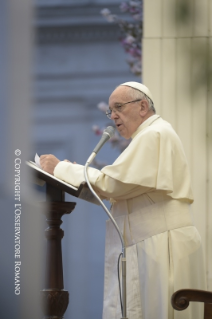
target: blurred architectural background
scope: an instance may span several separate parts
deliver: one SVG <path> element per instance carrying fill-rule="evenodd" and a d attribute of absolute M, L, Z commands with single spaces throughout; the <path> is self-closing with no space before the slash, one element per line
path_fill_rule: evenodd
<path fill-rule="evenodd" d="M 129 19 L 129 15 L 122 13 L 119 8 L 121 1 L 70 1 L 41 0 L 36 2 L 35 20 L 36 42 L 34 57 L 34 92 L 35 100 L 32 119 L 33 139 L 32 159 L 36 151 L 39 155 L 52 153 L 62 160 L 69 159 L 78 163 L 84 164 L 99 139 L 92 131 L 92 126 L 96 124 L 103 127 L 111 124 L 104 114 L 97 109 L 97 104 L 102 101 L 107 102 L 110 94 L 117 85 L 129 80 L 141 80 L 130 72 L 126 60 L 127 56 L 119 42 L 120 30 L 117 24 L 107 22 L 100 13 L 101 9 L 108 8 L 112 13 L 120 15 L 125 19 Z M 62 226 L 65 232 L 63 244 L 64 284 L 70 295 L 70 303 L 64 318 L 101 318 L 103 301 L 104 251 L 105 221 L 107 217 L 102 208 L 67 196 L 66 200 L 77 201 L 77 207 L 71 214 L 63 217 L 64 222 Z M 112 150 L 110 145 L 105 145 L 97 157 L 101 161 L 110 164 L 117 157 L 118 151 Z"/>
<path fill-rule="evenodd" d="M 143 68 L 143 82 L 150 87 L 157 103 L 156 108 L 158 113 L 172 124 L 182 141 L 189 164 L 191 172 L 194 195 L 194 202 L 192 209 L 195 224 L 200 232 L 204 249 L 207 274 L 208 288 L 212 291 L 212 191 L 212 5 L 211 1 L 204 0 L 200 2 L 195 0 L 160 0 L 156 2 L 152 0 L 144 0 L 144 15 L 143 56 L 142 62 Z"/>
<path fill-rule="evenodd" d="M 44 235 L 45 221 L 40 208 L 35 205 L 42 199 L 43 190 L 36 194 L 29 188 L 29 179 L 26 170 L 25 161 L 34 158 L 35 151 L 39 154 L 52 153 L 61 159 L 68 158 L 84 164 L 99 139 L 92 131 L 92 125 L 97 124 L 101 127 L 108 125 L 108 120 L 96 107 L 99 102 L 106 101 L 114 87 L 124 81 L 138 79 L 130 73 L 125 54 L 118 41 L 119 29 L 117 25 L 108 23 L 100 14 L 101 9 L 108 7 L 115 13 L 119 13 L 120 1 L 48 1 L 35 1 L 33 5 L 29 0 L 1 0 L 0 5 L 0 23 L 2 31 L 0 35 L 0 61 L 1 73 L 0 77 L 1 135 L 1 196 L 0 194 L 2 219 L 0 234 L 2 260 L 1 264 L 0 283 L 4 290 L 0 299 L 0 317 L 6 319 L 15 318 L 42 318 L 39 306 L 39 290 L 44 288 L 41 282 L 44 263 L 42 248 L 46 249 Z M 106 214 L 99 208 L 82 201 L 78 201 L 77 207 L 73 213 L 64 217 L 63 228 L 65 232 L 63 243 L 64 287 L 70 294 L 70 304 L 65 314 L 65 318 L 100 318 L 102 313 L 104 261 L 104 239 Z M 21 149 L 21 201 L 22 205 L 21 222 L 21 295 L 15 295 L 14 254 L 15 237 L 14 220 L 14 162 L 16 149 Z M 111 163 L 117 155 L 117 151 L 113 151 L 107 144 L 99 154 L 100 160 Z M 66 200 L 72 201 L 76 199 L 67 196 Z"/>

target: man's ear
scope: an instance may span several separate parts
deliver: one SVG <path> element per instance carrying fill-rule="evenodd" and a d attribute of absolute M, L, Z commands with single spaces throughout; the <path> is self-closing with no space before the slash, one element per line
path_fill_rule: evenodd
<path fill-rule="evenodd" d="M 147 114 L 149 110 L 149 106 L 147 101 L 145 100 L 141 100 L 140 103 L 140 108 L 141 106 L 140 111 L 140 115 L 143 117 L 147 115 L 145 114 Z"/>

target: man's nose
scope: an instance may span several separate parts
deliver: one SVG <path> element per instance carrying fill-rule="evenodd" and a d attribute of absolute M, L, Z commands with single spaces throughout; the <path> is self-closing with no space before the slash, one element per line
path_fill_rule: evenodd
<path fill-rule="evenodd" d="M 118 113 L 116 111 L 112 110 L 111 111 L 111 119 L 113 120 L 118 118 Z"/>

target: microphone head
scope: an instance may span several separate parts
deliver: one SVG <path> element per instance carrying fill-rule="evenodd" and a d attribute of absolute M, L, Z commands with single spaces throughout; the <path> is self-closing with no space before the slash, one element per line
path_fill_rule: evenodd
<path fill-rule="evenodd" d="M 109 135 L 111 139 L 111 137 L 115 134 L 115 128 L 111 126 L 109 126 L 104 130 L 103 135 L 105 133 Z"/>
<path fill-rule="evenodd" d="M 94 149 L 93 152 L 97 154 L 98 152 L 102 147 L 105 143 L 106 142 L 114 135 L 115 131 L 115 130 L 112 126 L 108 126 L 104 131 L 101 138 L 99 142 Z"/>

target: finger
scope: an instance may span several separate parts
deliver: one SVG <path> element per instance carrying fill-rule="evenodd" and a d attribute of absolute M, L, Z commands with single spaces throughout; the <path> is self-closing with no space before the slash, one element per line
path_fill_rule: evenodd
<path fill-rule="evenodd" d="M 46 154 L 44 154 L 40 156 L 40 160 L 42 160 L 47 156 L 49 155 Z"/>

